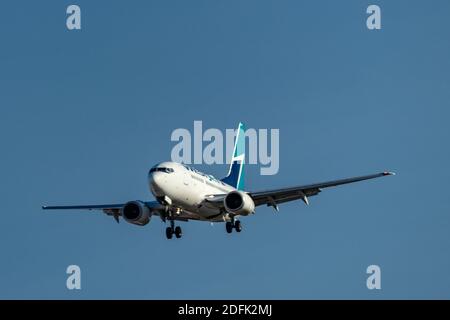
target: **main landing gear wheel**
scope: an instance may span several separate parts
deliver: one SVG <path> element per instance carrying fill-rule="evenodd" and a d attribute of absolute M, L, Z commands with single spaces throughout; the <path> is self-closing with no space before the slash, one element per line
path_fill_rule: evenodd
<path fill-rule="evenodd" d="M 236 231 L 237 232 L 241 232 L 242 230 L 242 225 L 240 221 L 238 220 L 237 220 L 233 222 L 226 222 L 225 228 L 226 226 L 226 232 L 228 233 L 232 233 L 233 227 Z"/>
<path fill-rule="evenodd" d="M 234 229 L 235 227 L 236 232 L 241 232 L 242 230 L 242 225 L 240 221 L 238 220 L 236 220 L 234 224 Z"/>
<path fill-rule="evenodd" d="M 181 238 L 182 234 L 182 230 L 180 226 L 178 226 L 175 228 L 175 232 L 174 230 L 176 238 Z"/>
<path fill-rule="evenodd" d="M 174 232 L 172 228 L 173 227 L 167 227 L 166 230 L 166 235 L 167 239 L 172 239 L 173 234 Z"/>

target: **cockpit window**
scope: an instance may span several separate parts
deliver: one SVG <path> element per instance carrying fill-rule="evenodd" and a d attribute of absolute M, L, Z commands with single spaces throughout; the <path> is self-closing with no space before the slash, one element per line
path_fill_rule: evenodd
<path fill-rule="evenodd" d="M 149 173 L 152 173 L 157 171 L 160 172 L 170 173 L 174 172 L 174 169 L 172 168 L 158 167 L 154 167 L 153 169 L 152 167 Z"/>

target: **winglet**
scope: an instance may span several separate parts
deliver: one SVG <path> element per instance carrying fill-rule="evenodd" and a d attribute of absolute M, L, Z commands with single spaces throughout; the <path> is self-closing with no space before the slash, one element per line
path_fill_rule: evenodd
<path fill-rule="evenodd" d="M 396 173 L 394 172 L 384 171 L 386 172 L 383 172 L 384 177 L 385 176 L 392 175 L 396 175 Z"/>

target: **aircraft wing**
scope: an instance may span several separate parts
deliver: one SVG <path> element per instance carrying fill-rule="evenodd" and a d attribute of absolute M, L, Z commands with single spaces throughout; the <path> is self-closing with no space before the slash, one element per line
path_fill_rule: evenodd
<path fill-rule="evenodd" d="M 360 181 L 372 179 L 385 176 L 394 175 L 392 172 L 383 172 L 380 173 L 343 179 L 324 182 L 300 186 L 297 186 L 279 189 L 256 192 L 250 192 L 248 193 L 252 198 L 257 206 L 265 204 L 268 206 L 272 206 L 278 211 L 278 204 L 299 199 L 301 199 L 307 204 L 309 204 L 308 197 L 316 195 L 321 192 L 321 189 L 352 183 Z"/>
<path fill-rule="evenodd" d="M 84 205 L 57 206 L 43 206 L 42 209 L 45 210 L 102 210 L 106 214 L 114 217 L 114 219 L 118 222 L 121 215 L 121 210 L 125 203 L 121 203 L 119 204 L 106 204 Z M 144 202 L 146 206 L 150 209 L 153 215 L 157 215 L 161 216 L 165 209 L 161 204 L 156 201 L 151 201 L 147 202 Z"/>

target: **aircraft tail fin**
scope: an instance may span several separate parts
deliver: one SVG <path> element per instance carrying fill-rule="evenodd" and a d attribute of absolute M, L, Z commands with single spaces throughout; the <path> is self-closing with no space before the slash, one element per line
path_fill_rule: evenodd
<path fill-rule="evenodd" d="M 226 177 L 221 180 L 225 183 L 234 187 L 239 190 L 244 190 L 244 173 L 245 151 L 245 125 L 240 122 L 237 131 L 233 153 L 228 173 Z"/>

